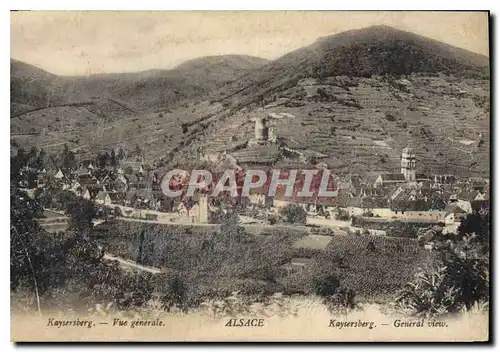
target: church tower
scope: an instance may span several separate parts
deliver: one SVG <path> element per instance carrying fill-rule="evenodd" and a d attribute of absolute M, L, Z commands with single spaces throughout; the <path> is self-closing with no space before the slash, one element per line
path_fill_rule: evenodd
<path fill-rule="evenodd" d="M 200 193 L 199 194 L 199 203 L 198 201 L 199 207 L 199 222 L 202 223 L 208 223 L 209 221 L 208 197 L 207 193 L 202 192 Z"/>
<path fill-rule="evenodd" d="M 403 149 L 401 157 L 401 172 L 404 176 L 407 182 L 414 182 L 416 178 L 416 159 L 414 151 L 410 146 Z"/>

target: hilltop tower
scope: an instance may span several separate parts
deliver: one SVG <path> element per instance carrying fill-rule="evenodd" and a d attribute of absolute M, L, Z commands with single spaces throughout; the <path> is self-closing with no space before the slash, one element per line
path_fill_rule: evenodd
<path fill-rule="evenodd" d="M 255 140 L 257 141 L 264 142 L 268 140 L 269 130 L 265 117 L 260 117 L 255 120 Z"/>
<path fill-rule="evenodd" d="M 414 182 L 416 178 L 416 159 L 414 150 L 409 146 L 403 149 L 401 157 L 401 172 L 404 176 L 407 182 Z"/>

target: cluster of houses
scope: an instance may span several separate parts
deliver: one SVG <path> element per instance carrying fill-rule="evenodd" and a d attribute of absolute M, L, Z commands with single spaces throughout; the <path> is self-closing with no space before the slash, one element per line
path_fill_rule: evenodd
<path fill-rule="evenodd" d="M 355 217 L 371 217 L 395 221 L 427 223 L 444 223 L 450 226 L 457 226 L 463 217 L 476 210 L 489 207 L 489 180 L 479 178 L 459 179 L 453 175 L 437 175 L 427 176 L 416 172 L 415 152 L 408 146 L 401 153 L 401 173 L 382 173 L 370 175 L 351 175 L 337 184 L 337 197 L 329 198 L 285 196 L 285 192 L 279 192 L 273 197 L 269 197 L 267 188 L 252 189 L 248 198 L 239 201 L 245 206 L 262 209 L 265 214 L 276 214 L 282 208 L 290 204 L 295 204 L 304 208 L 309 215 L 332 219 L 339 216 L 347 219 Z M 60 189 L 68 190 L 84 198 L 106 206 L 121 206 L 139 209 L 144 209 L 173 214 L 194 222 L 210 222 L 211 214 L 221 208 L 223 202 L 211 199 L 206 195 L 198 194 L 190 198 L 169 198 L 164 196 L 160 190 L 161 173 L 146 163 L 137 161 L 123 161 L 117 166 L 96 167 L 92 160 L 83 160 L 75 170 L 55 170 L 51 172 L 44 170 L 38 174 L 37 184 L 40 188 L 50 182 L 56 183 Z"/>
<path fill-rule="evenodd" d="M 98 167 L 90 160 L 83 160 L 77 169 L 63 171 L 59 169 L 49 172 L 44 169 L 38 175 L 37 183 L 39 187 L 44 187 L 49 183 L 61 189 L 70 191 L 77 195 L 100 204 L 107 205 L 120 205 L 139 208 L 150 208 L 154 207 L 155 197 L 152 187 L 154 181 L 151 177 L 150 171 L 152 168 L 144 162 L 132 161 L 123 161 L 119 166 L 115 167 L 108 166 L 104 167 Z"/>
<path fill-rule="evenodd" d="M 148 219 L 148 210 L 176 215 L 180 218 L 192 222 L 209 222 L 210 214 L 216 212 L 215 202 L 202 194 L 197 194 L 193 197 L 182 199 L 165 197 L 160 189 L 160 176 L 148 163 L 131 160 L 121 162 L 119 166 L 113 167 L 108 165 L 104 167 L 98 167 L 90 160 L 83 160 L 77 169 L 71 170 L 64 170 L 59 169 L 48 171 L 44 169 L 38 172 L 36 183 L 37 188 L 51 187 L 72 192 L 78 196 L 104 206 L 113 207 L 120 206 L 124 217 L 137 212 L 130 211 L 130 207 L 142 211 Z"/>
<path fill-rule="evenodd" d="M 358 217 L 375 217 L 392 221 L 397 220 L 401 221 L 425 223 L 436 223 L 440 222 L 453 226 L 458 226 L 462 218 L 474 211 L 489 207 L 490 184 L 488 179 L 478 178 L 459 179 L 453 175 L 435 175 L 429 176 L 416 173 L 415 152 L 409 146 L 402 151 L 401 173 L 382 173 L 370 175 L 351 175 L 345 180 L 338 183 L 338 196 L 334 199 L 316 199 L 312 198 L 302 199 L 281 196 L 272 200 L 273 206 L 279 208 L 291 204 L 301 205 L 311 215 L 322 213 L 329 217 L 338 214 L 343 214 L 345 218 Z"/>

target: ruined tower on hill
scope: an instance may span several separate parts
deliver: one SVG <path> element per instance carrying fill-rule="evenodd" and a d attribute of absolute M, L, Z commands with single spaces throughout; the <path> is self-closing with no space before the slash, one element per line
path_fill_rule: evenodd
<path fill-rule="evenodd" d="M 269 138 L 269 128 L 267 124 L 267 119 L 264 117 L 257 117 L 255 119 L 254 138 L 253 138 L 249 141 L 249 145 L 265 145 L 270 143 Z"/>

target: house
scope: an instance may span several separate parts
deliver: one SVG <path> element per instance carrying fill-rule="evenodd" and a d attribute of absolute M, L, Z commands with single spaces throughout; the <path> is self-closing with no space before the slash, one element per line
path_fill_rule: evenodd
<path fill-rule="evenodd" d="M 47 174 L 41 174 L 41 173 L 36 176 L 36 186 L 38 187 L 42 187 L 46 185 L 48 180 Z M 28 186 L 27 182 L 26 184 L 21 185 L 23 186 Z"/>
<path fill-rule="evenodd" d="M 354 197 L 347 200 L 347 205 L 346 210 L 348 215 L 352 217 L 353 216 L 359 216 L 363 215 L 365 211 L 363 207 L 363 201 L 362 197 Z"/>
<path fill-rule="evenodd" d="M 271 204 L 272 204 L 272 197 L 267 196 L 267 193 L 261 194 L 263 193 L 254 192 L 250 192 L 248 199 L 250 204 L 256 205 L 260 206 L 265 207 Z"/>
<path fill-rule="evenodd" d="M 80 188 L 80 191 L 78 195 L 87 200 L 89 200 L 91 199 L 91 195 L 90 191 L 86 188 Z"/>
<path fill-rule="evenodd" d="M 97 195 L 102 191 L 107 192 L 107 191 L 104 185 L 94 184 L 96 185 L 91 184 L 90 185 L 86 185 L 86 187 L 90 194 L 91 198 L 92 199 L 96 199 Z"/>
<path fill-rule="evenodd" d="M 151 190 L 145 189 L 138 189 L 135 194 L 136 194 L 136 201 L 139 202 L 140 205 L 146 205 L 153 204 L 153 196 Z"/>
<path fill-rule="evenodd" d="M 443 201 L 432 199 L 433 200 L 425 199 L 408 200 L 402 199 L 397 201 L 391 202 L 392 218 L 395 219 L 421 221 L 433 221 L 437 222 L 441 220 L 443 216 L 445 205 Z"/>
<path fill-rule="evenodd" d="M 301 195 L 304 190 L 305 180 L 304 174 L 300 173 L 300 177 L 298 176 L 294 185 L 290 192 L 289 187 L 278 187 L 272 201 L 274 207 L 280 209 L 290 204 L 294 204 L 303 208 L 306 212 L 315 213 L 329 208 L 333 209 L 340 192 L 345 192 L 345 190 L 340 190 L 336 179 L 329 177 L 325 190 L 321 184 L 321 190 L 331 193 L 327 196 L 322 194 L 320 196 L 320 183 L 323 177 L 322 175 L 323 171 L 322 169 L 317 169 L 319 170 L 313 178 L 309 187 L 309 191 L 311 195 Z M 314 167 L 314 165 L 311 166 L 300 164 L 300 169 L 310 169 Z M 292 193 L 289 196 L 286 192 Z"/>
<path fill-rule="evenodd" d="M 481 178 L 469 178 L 468 182 L 468 186 L 471 190 L 476 191 L 478 191 L 482 193 L 484 192 L 486 187 L 488 186 L 489 182 Z"/>
<path fill-rule="evenodd" d="M 139 181 L 139 177 L 135 174 L 129 174 L 125 176 L 124 177 L 126 181 L 129 185 L 129 188 L 131 184 L 137 184 Z"/>
<path fill-rule="evenodd" d="M 389 218 L 392 214 L 390 207 L 389 202 L 387 198 L 382 196 L 378 196 L 376 197 L 367 197 L 363 198 L 362 206 L 365 214 L 370 213 L 374 216 L 381 217 Z"/>
<path fill-rule="evenodd" d="M 444 221 L 446 225 L 450 224 L 459 223 L 467 214 L 467 212 L 455 204 L 449 204 L 445 207 L 444 211 L 445 213 L 444 217 Z"/>
<path fill-rule="evenodd" d="M 471 202 L 471 208 L 473 212 L 477 212 L 482 210 L 489 209 L 490 204 L 489 199 L 486 199 L 482 200 L 475 200 Z"/>
<path fill-rule="evenodd" d="M 457 201 L 456 204 L 461 208 L 469 213 L 472 213 L 473 209 L 472 204 L 474 201 L 485 201 L 485 195 L 478 191 L 470 190 L 465 190 L 461 192 L 456 196 Z M 480 203 L 475 203 L 478 204 Z"/>
<path fill-rule="evenodd" d="M 200 215 L 200 208 L 198 203 L 194 203 L 188 210 L 188 217 L 192 218 L 193 219 L 198 219 Z"/>
<path fill-rule="evenodd" d="M 281 268 L 286 276 L 294 274 L 298 274 L 303 273 L 306 269 L 311 267 L 314 263 L 314 260 L 310 258 L 292 258 L 290 262 L 285 264 L 281 266 Z"/>
<path fill-rule="evenodd" d="M 433 179 L 434 183 L 440 185 L 447 184 L 452 184 L 456 182 L 456 176 L 455 176 L 451 174 L 447 174 L 443 175 L 433 175 L 431 178 Z"/>
<path fill-rule="evenodd" d="M 125 197 L 125 193 L 123 192 L 109 192 L 108 195 L 110 199 L 112 204 L 123 204 L 123 201 Z"/>
<path fill-rule="evenodd" d="M 70 186 L 69 190 L 74 193 L 77 194 L 79 189 L 81 189 L 82 186 L 81 185 L 78 181 L 73 181 L 71 185 Z"/>
<path fill-rule="evenodd" d="M 153 221 L 157 221 L 158 219 L 158 215 L 156 214 L 147 213 L 146 215 L 145 213 L 145 219 L 148 220 Z"/>
<path fill-rule="evenodd" d="M 251 189 L 250 188 L 249 193 L 248 200 L 250 204 L 256 205 L 264 207 L 271 206 L 273 202 L 273 197 L 268 196 L 269 186 L 267 183 L 265 185 L 259 188 Z"/>
<path fill-rule="evenodd" d="M 61 170 L 62 169 L 58 169 L 58 170 L 53 177 L 58 180 L 60 180 L 64 178 L 64 175 Z"/>
<path fill-rule="evenodd" d="M 132 161 L 124 161 L 121 166 L 125 172 L 125 173 L 132 174 L 144 174 L 144 170 L 142 162 Z"/>
<path fill-rule="evenodd" d="M 180 202 L 176 208 L 175 210 L 179 215 L 183 217 L 187 217 L 188 215 L 188 209 L 185 203 L 186 202 Z"/>
<path fill-rule="evenodd" d="M 133 206 L 136 200 L 136 190 L 129 190 L 125 195 L 123 202 L 125 206 Z"/>
<path fill-rule="evenodd" d="M 427 175 L 419 173 L 416 173 L 415 180 L 418 183 L 431 183 L 432 181 L 431 177 L 427 176 Z"/>
<path fill-rule="evenodd" d="M 90 174 L 86 173 L 82 174 L 78 174 L 78 181 L 82 186 L 93 185 L 97 185 L 99 184 L 99 180 L 95 177 Z"/>
<path fill-rule="evenodd" d="M 91 169 L 89 170 L 93 170 L 96 168 L 93 165 L 91 160 L 89 159 L 85 159 L 80 162 L 80 168 Z"/>
<path fill-rule="evenodd" d="M 116 177 L 116 179 L 108 184 L 108 191 L 113 190 L 117 192 L 126 192 L 128 188 L 127 185 L 127 181 L 122 175 L 118 175 L 118 177 Z"/>
<path fill-rule="evenodd" d="M 111 199 L 109 195 L 106 191 L 101 191 L 103 190 L 99 191 L 95 198 L 95 201 L 100 204 L 109 205 L 111 204 Z"/>
<path fill-rule="evenodd" d="M 192 221 L 199 218 L 200 212 L 199 204 L 192 199 L 188 199 L 188 200 L 181 202 L 178 206 L 176 210 L 178 214 L 182 217 L 191 218 Z"/>
<path fill-rule="evenodd" d="M 365 215 L 369 213 L 374 216 L 385 217 L 390 217 L 392 213 L 389 206 L 389 201 L 384 197 L 355 197 L 347 199 L 345 210 L 349 216 L 361 216 Z"/>

